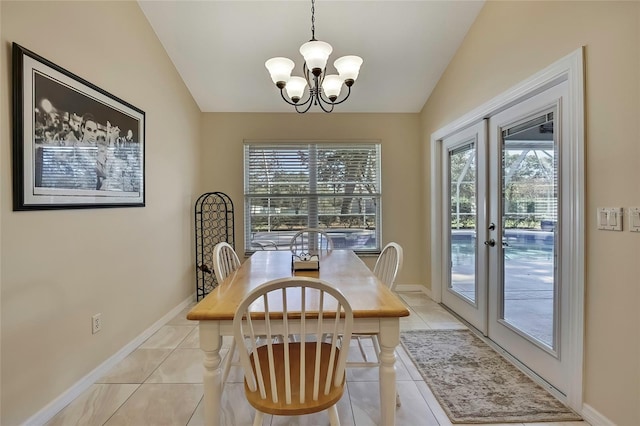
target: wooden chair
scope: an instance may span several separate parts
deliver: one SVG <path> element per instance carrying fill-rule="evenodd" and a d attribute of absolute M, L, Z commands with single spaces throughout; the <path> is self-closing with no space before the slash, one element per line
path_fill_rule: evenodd
<path fill-rule="evenodd" d="M 403 250 L 401 246 L 394 242 L 390 242 L 384 247 L 377 260 L 374 267 L 373 272 L 380 281 L 393 291 L 396 277 L 402 267 L 403 259 Z M 379 366 L 380 362 L 379 358 L 380 348 L 377 334 L 363 334 L 357 333 L 351 337 L 357 341 L 358 345 L 363 361 L 361 362 L 348 362 L 348 367 L 372 367 Z M 362 339 L 371 339 L 376 359 L 370 361 L 362 343 Z M 396 396 L 396 404 L 398 407 L 401 405 L 398 393 Z"/>
<path fill-rule="evenodd" d="M 393 291 L 395 286 L 395 280 L 399 271 L 401 270 L 403 262 L 403 250 L 401 246 L 394 242 L 390 242 L 384 247 L 377 260 L 374 267 L 373 272 L 376 277 L 386 285 L 389 289 Z"/>
<path fill-rule="evenodd" d="M 231 245 L 225 242 L 221 242 L 215 245 L 213 250 L 214 272 L 218 283 L 221 283 L 226 277 L 239 268 L 240 265 L 240 261 L 235 251 Z"/>
<path fill-rule="evenodd" d="M 353 319 L 351 306 L 342 294 L 325 281 L 307 277 L 290 277 L 267 282 L 250 292 L 239 306 L 233 321 L 234 339 L 238 342 L 245 342 L 246 347 L 238 350 L 245 377 L 245 394 L 250 404 L 257 410 L 253 425 L 261 425 L 264 414 L 296 416 L 328 410 L 331 426 L 340 425 L 335 404 L 342 398 L 346 379 L 345 368 L 349 345 L 340 343 L 350 341 Z M 264 321 L 255 321 L 257 311 L 261 318 L 264 311 Z M 266 335 L 264 340 L 260 339 L 261 346 L 256 342 L 259 335 Z M 295 342 L 289 338 L 294 334 L 298 337 Z"/>
<path fill-rule="evenodd" d="M 297 232 L 292 238 L 290 244 L 290 249 L 294 254 L 305 253 L 314 254 L 312 255 L 328 253 L 333 250 L 334 246 L 330 236 L 323 230 L 315 228 L 308 228 Z"/>
<path fill-rule="evenodd" d="M 219 284 L 229 275 L 240 267 L 240 261 L 235 251 L 231 245 L 225 242 L 221 242 L 215 245 L 213 250 L 214 272 Z M 239 365 L 239 363 L 234 361 L 234 358 L 236 350 L 236 343 L 235 339 L 232 339 L 230 347 L 223 364 L 222 383 L 224 388 L 224 384 L 225 384 L 232 365 Z"/>
<path fill-rule="evenodd" d="M 269 240 L 262 240 L 260 241 L 252 241 L 251 245 L 257 247 L 261 250 L 278 250 L 278 247 L 275 241 Z"/>

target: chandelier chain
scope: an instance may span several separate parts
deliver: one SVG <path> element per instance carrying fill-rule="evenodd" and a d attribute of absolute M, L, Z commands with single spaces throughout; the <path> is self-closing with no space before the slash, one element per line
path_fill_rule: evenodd
<path fill-rule="evenodd" d="M 312 39 L 309 41 L 316 41 L 315 36 L 315 0 L 312 0 L 311 13 L 311 23 Z"/>

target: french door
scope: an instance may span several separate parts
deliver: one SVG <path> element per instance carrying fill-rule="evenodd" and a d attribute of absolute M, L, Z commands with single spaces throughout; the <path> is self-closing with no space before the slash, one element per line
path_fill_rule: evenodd
<path fill-rule="evenodd" d="M 442 303 L 452 309 L 479 330 L 486 334 L 488 317 L 487 252 L 478 242 L 488 239 L 485 207 L 487 203 L 487 169 L 486 120 L 443 140 L 442 170 L 447 178 L 442 180 L 445 186 L 443 193 L 448 194 L 443 205 L 443 229 L 445 229 L 445 248 L 443 259 L 448 268 L 448 276 L 443 282 Z"/>
<path fill-rule="evenodd" d="M 569 184 L 568 179 L 563 179 L 563 141 L 567 139 L 564 105 L 567 105 L 568 83 L 563 81 L 478 123 L 442 140 L 441 165 L 444 200 L 442 213 L 443 251 L 442 303 L 451 309 L 566 396 L 568 387 L 567 358 L 563 354 L 567 342 L 568 285 L 563 268 L 563 255 L 567 249 L 563 245 L 564 225 L 570 209 L 563 206 L 563 182 Z"/>

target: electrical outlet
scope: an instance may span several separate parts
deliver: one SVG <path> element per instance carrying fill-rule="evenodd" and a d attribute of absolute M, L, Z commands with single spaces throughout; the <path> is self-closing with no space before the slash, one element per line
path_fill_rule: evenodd
<path fill-rule="evenodd" d="M 97 332 L 101 331 L 102 325 L 101 313 L 99 313 L 92 316 L 92 334 L 96 334 Z"/>

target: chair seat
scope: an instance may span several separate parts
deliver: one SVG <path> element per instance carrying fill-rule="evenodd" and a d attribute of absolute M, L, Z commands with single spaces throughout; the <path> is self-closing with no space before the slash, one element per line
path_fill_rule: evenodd
<path fill-rule="evenodd" d="M 305 364 L 306 368 L 304 381 L 305 385 L 305 401 L 300 403 L 300 354 L 302 346 L 300 342 L 289 343 L 290 357 L 291 391 L 292 399 L 290 404 L 285 404 L 285 396 L 284 363 L 276 362 L 277 402 L 273 402 L 269 372 L 268 346 L 260 346 L 257 350 L 266 390 L 266 399 L 261 398 L 259 388 L 253 393 L 245 383 L 245 393 L 250 404 L 259 411 L 274 415 L 300 415 L 318 412 L 329 408 L 335 404 L 341 399 L 344 389 L 344 382 L 339 386 L 334 386 L 332 379 L 331 387 L 327 395 L 324 395 L 324 382 L 328 372 L 331 343 L 321 343 L 320 378 L 321 384 L 318 399 L 313 401 L 313 384 L 316 350 L 317 346 L 316 342 L 305 342 Z M 273 344 L 274 360 L 284 360 L 284 344 Z M 337 348 L 333 364 L 337 364 L 340 349 Z M 251 354 L 251 361 L 255 374 L 255 362 Z"/>

